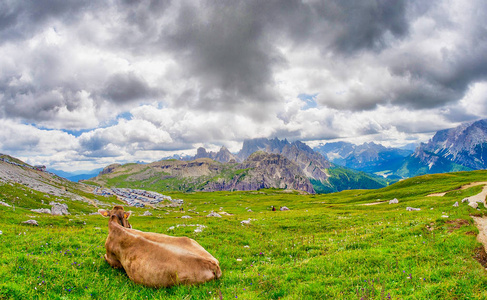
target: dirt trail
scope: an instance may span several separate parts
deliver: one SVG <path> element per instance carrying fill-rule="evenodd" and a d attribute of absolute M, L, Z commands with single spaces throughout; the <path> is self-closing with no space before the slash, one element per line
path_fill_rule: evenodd
<path fill-rule="evenodd" d="M 471 187 L 480 185 L 484 185 L 483 189 L 479 194 L 466 198 L 471 202 L 478 202 L 483 203 L 485 207 L 487 207 L 485 199 L 486 199 L 487 195 L 487 182 L 475 182 L 468 184 L 461 187 L 460 190 L 464 190 Z M 427 195 L 427 197 L 439 196 L 443 196 L 450 191 L 446 191 L 448 192 L 438 193 Z"/>
<path fill-rule="evenodd" d="M 475 224 L 479 230 L 479 233 L 477 237 L 477 240 L 483 244 L 486 251 L 487 253 L 487 217 L 478 217 L 472 216 L 473 219 Z"/>

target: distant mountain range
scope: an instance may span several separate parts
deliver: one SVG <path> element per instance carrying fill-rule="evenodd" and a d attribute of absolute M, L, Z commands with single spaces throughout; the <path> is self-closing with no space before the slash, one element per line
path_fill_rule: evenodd
<path fill-rule="evenodd" d="M 78 182 L 79 180 L 83 180 L 91 178 L 95 176 L 104 169 L 101 168 L 89 171 L 88 171 L 66 172 L 61 170 L 51 169 L 49 171 L 59 176 L 74 182 Z"/>
<path fill-rule="evenodd" d="M 111 165 L 107 167 L 97 176 L 89 180 L 93 183 L 106 186 L 131 187 L 150 187 L 162 190 L 196 191 L 249 190 L 255 190 L 263 188 L 275 188 L 305 191 L 309 193 L 322 192 L 332 192 L 347 189 L 379 188 L 387 185 L 389 182 L 380 177 L 333 165 L 320 154 L 301 142 L 297 141 L 291 143 L 286 140 L 260 138 L 244 141 L 242 148 L 237 154 L 233 154 L 223 146 L 218 152 L 209 152 L 203 148 L 199 148 L 193 160 L 187 161 L 173 159 L 160 161 L 144 165 L 137 164 L 117 165 Z"/>
<path fill-rule="evenodd" d="M 413 153 L 408 150 L 393 148 L 389 148 L 373 143 L 366 143 L 362 145 L 356 145 L 344 142 L 329 143 L 313 148 L 335 164 L 370 173 L 383 175 L 392 178 L 404 178 L 427 174 L 486 169 L 487 165 L 487 120 L 479 120 L 479 121 L 463 124 L 455 128 L 438 131 L 429 142 L 420 144 Z"/>
<path fill-rule="evenodd" d="M 322 154 L 332 162 L 339 165 L 369 173 L 387 175 L 393 175 L 394 171 L 401 167 L 405 158 L 414 152 L 413 151 L 394 148 L 389 148 L 379 144 L 372 143 L 365 143 L 361 145 L 357 145 L 345 142 L 335 142 L 333 143 L 328 143 L 314 148 L 314 150 Z"/>
<path fill-rule="evenodd" d="M 162 190 L 195 191 L 252 190 L 264 188 L 274 188 L 300 190 L 310 193 L 333 192 L 350 189 L 380 188 L 400 179 L 426 174 L 483 169 L 487 169 L 487 119 L 463 124 L 455 128 L 438 131 L 428 143 L 422 143 L 412 152 L 409 144 L 407 149 L 390 148 L 373 142 L 359 145 L 343 142 L 326 143 L 312 149 L 307 145 L 299 141 L 290 142 L 286 140 L 260 138 L 245 140 L 239 153 L 232 153 L 224 146 L 216 153 L 199 147 L 195 156 L 175 156 L 151 163 L 113 164 L 105 168 L 91 171 L 69 173 L 57 170 L 48 170 L 59 176 L 74 181 L 90 179 L 92 183 L 106 186 L 143 187 L 150 187 Z M 24 163 L 4 154 L 2 159 L 22 165 Z"/>

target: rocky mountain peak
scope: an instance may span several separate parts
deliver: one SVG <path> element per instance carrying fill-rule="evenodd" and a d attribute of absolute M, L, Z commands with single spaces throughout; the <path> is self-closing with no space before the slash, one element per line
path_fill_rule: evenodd
<path fill-rule="evenodd" d="M 434 163 L 432 156 L 437 156 L 442 157 L 454 163 L 473 169 L 483 169 L 487 168 L 487 119 L 462 124 L 455 128 L 447 129 L 438 131 L 428 143 L 420 145 L 416 150 L 414 156 L 422 159 L 423 163 L 430 165 Z"/>
<path fill-rule="evenodd" d="M 204 158 L 208 158 L 212 159 L 221 163 L 226 163 L 230 162 L 234 163 L 237 162 L 237 158 L 224 146 L 222 146 L 218 152 L 212 152 L 214 151 L 207 152 L 206 148 L 200 147 L 199 148 L 198 147 L 196 155 L 192 158 L 195 159 Z"/>

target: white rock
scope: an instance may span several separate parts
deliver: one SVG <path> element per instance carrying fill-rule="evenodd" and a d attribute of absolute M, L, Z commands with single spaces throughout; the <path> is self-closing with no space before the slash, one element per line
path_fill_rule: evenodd
<path fill-rule="evenodd" d="M 0 229 L 0 235 L 4 234 L 3 233 Z"/>
<path fill-rule="evenodd" d="M 51 210 L 50 209 L 42 208 L 40 209 L 31 209 L 31 211 L 39 213 L 51 214 Z"/>
<path fill-rule="evenodd" d="M 189 219 L 193 217 L 189 216 L 185 215 L 187 216 L 183 216 L 180 218 L 185 219 Z"/>
<path fill-rule="evenodd" d="M 419 211 L 422 209 L 418 208 L 408 207 L 405 209 L 408 211 Z"/>
<path fill-rule="evenodd" d="M 250 248 L 249 245 L 245 245 L 244 248 Z"/>
<path fill-rule="evenodd" d="M 291 210 L 285 206 L 284 206 L 280 208 L 280 211 L 286 211 Z"/>
<path fill-rule="evenodd" d="M 454 207 L 458 207 L 459 205 L 458 201 L 457 203 L 456 201 L 453 206 Z"/>
<path fill-rule="evenodd" d="M 250 221 L 250 219 L 246 220 L 241 221 L 242 226 L 243 225 L 246 224 L 250 224 L 251 219 Z"/>
<path fill-rule="evenodd" d="M 444 218 L 448 218 L 450 216 L 446 215 L 443 215 L 440 217 Z"/>
<path fill-rule="evenodd" d="M 38 222 L 35 220 L 31 220 L 33 219 L 29 220 L 23 222 L 21 223 L 28 224 L 38 226 Z"/>
<path fill-rule="evenodd" d="M 250 209 L 246 210 L 249 212 L 254 212 Z"/>
<path fill-rule="evenodd" d="M 469 202 L 469 199 L 468 198 L 464 198 L 463 200 L 462 198 L 462 203 L 467 202 Z"/>
<path fill-rule="evenodd" d="M 241 262 L 243 260 L 239 258 L 236 259 L 237 262 Z"/>
<path fill-rule="evenodd" d="M 2 201 L 0 201 L 0 205 L 7 206 L 7 207 L 11 207 L 11 205 L 9 205 L 9 204 Z"/>
<path fill-rule="evenodd" d="M 389 204 L 395 204 L 399 203 L 399 202 L 397 198 L 395 198 L 391 200 L 390 199 Z"/>
<path fill-rule="evenodd" d="M 220 218 L 223 217 L 219 214 L 215 212 L 212 212 L 206 216 L 209 217 L 216 217 Z"/>
<path fill-rule="evenodd" d="M 475 209 L 479 208 L 478 207 L 478 203 L 476 202 L 472 202 L 468 204 L 469 206 Z"/>
<path fill-rule="evenodd" d="M 49 205 L 52 205 L 51 212 L 52 215 L 69 215 L 68 208 L 69 207 L 65 204 L 63 204 L 55 202 L 50 202 Z"/>
<path fill-rule="evenodd" d="M 143 215 L 141 216 L 152 216 L 153 214 L 149 211 L 145 211 Z"/>

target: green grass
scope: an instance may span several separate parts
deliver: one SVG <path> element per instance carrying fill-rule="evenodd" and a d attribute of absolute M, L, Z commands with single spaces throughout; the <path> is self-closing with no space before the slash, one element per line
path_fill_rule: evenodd
<path fill-rule="evenodd" d="M 0 284 L 0 299 L 220 299 L 220 295 L 225 299 L 389 299 L 462 299 L 487 299 L 487 272 L 474 258 L 481 246 L 476 240 L 477 229 L 469 215 L 486 215 L 486 209 L 474 210 L 459 200 L 477 194 L 481 187 L 457 190 L 463 184 L 487 180 L 487 170 L 449 174 L 429 175 L 405 180 L 379 190 L 354 190 L 322 195 L 303 195 L 271 189 L 251 192 L 167 193 L 174 198 L 183 198 L 186 212 L 181 213 L 178 208 L 155 208 L 151 217 L 140 216 L 147 209 L 129 208 L 134 212 L 130 223 L 137 229 L 179 236 L 188 236 L 196 240 L 220 261 L 223 277 L 218 280 L 195 286 L 178 286 L 166 289 L 151 289 L 132 283 L 123 271 L 113 269 L 103 259 L 105 241 L 107 234 L 107 219 L 87 213 L 98 209 L 83 202 L 68 202 L 72 216 L 52 216 L 36 214 L 24 208 L 42 207 L 43 194 L 34 192 L 23 186 L 0 184 L 0 195 L 6 202 L 17 201 L 16 208 L 0 206 Z M 234 215 L 220 218 L 206 218 L 207 214 L 212 211 L 225 211 Z M 361 205 L 378 201 L 387 201 L 394 198 L 399 198 L 399 204 L 393 205 L 386 203 L 371 206 Z M 20 223 L 30 217 L 40 222 L 38 228 Z M 290 207 L 291 211 L 270 211 L 270 205 Z M 451 191 L 442 197 L 426 197 L 429 193 Z M 201 233 L 194 233 L 195 226 L 180 226 L 197 224 L 206 226 Z M 115 199 L 100 197 L 99 201 L 112 205 Z M 406 212 L 406 206 L 419 207 L 422 211 Z M 241 225 L 241 220 L 251 219 L 250 225 Z M 455 201 L 460 201 L 460 207 L 456 208 L 452 206 Z M 190 215 L 192 219 L 181 219 L 181 215 Z"/>

